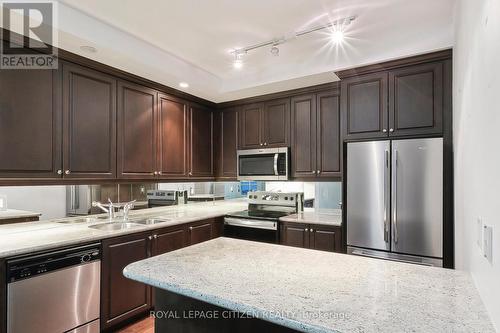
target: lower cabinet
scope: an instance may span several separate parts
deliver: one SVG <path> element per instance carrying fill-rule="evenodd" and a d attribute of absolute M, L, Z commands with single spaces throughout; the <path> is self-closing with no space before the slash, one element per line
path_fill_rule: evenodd
<path fill-rule="evenodd" d="M 280 240 L 281 244 L 291 246 L 333 252 L 343 252 L 342 239 L 342 227 L 311 224 L 289 223 L 282 223 L 281 226 Z"/>
<path fill-rule="evenodd" d="M 145 232 L 108 239 L 102 241 L 101 283 L 101 328 L 106 331 L 111 331 L 124 324 L 130 319 L 146 312 L 154 306 L 154 297 L 152 288 L 142 283 L 136 282 L 123 276 L 123 270 L 128 264 L 145 259 L 149 257 L 162 254 L 179 249 L 186 246 L 202 242 L 222 235 L 221 229 L 222 223 L 221 219 L 215 218 L 153 230 Z"/>

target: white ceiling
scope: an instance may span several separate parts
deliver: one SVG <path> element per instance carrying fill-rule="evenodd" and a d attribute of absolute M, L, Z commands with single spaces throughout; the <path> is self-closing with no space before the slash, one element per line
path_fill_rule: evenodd
<path fill-rule="evenodd" d="M 128 0 L 62 0 L 59 9 L 59 45 L 72 51 L 108 64 L 177 88 L 180 81 L 189 82 L 188 92 L 213 101 L 218 102 L 338 80 L 333 71 L 451 47 L 453 43 L 452 15 L 455 0 L 210 0 L 150 0 L 146 1 Z M 268 48 L 250 51 L 241 70 L 232 68 L 232 58 L 228 51 L 233 48 L 246 46 L 288 34 L 292 32 L 354 14 L 358 17 L 346 30 L 347 39 L 341 47 L 336 47 L 329 41 L 327 33 L 319 32 L 297 38 L 280 46 L 280 57 L 272 57 Z M 99 50 L 96 54 L 87 54 L 79 49 L 80 45 L 93 45 Z"/>

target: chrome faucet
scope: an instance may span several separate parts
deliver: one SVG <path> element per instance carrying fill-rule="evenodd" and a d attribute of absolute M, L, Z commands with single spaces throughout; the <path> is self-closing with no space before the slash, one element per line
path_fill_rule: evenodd
<path fill-rule="evenodd" d="M 108 200 L 109 204 L 106 205 L 101 203 L 102 202 L 93 201 L 92 204 L 93 207 L 97 207 L 101 209 L 104 212 L 108 213 L 108 216 L 110 220 L 113 220 L 115 217 L 115 207 L 109 197 Z"/>
<path fill-rule="evenodd" d="M 123 220 L 124 222 L 128 220 L 128 215 L 130 210 L 133 209 L 136 201 L 137 200 L 133 200 L 133 201 L 128 202 L 123 205 Z"/>

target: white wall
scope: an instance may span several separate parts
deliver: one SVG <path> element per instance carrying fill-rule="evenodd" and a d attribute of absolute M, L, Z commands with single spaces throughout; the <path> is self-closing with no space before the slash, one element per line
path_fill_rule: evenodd
<path fill-rule="evenodd" d="M 66 193 L 65 186 L 15 186 L 11 187 L 0 187 L 0 194 L 7 196 L 7 204 L 9 209 L 17 209 L 31 211 L 41 213 L 40 220 L 44 220 L 56 218 L 61 218 L 66 216 Z"/>
<path fill-rule="evenodd" d="M 496 0 L 458 0 L 455 14 L 456 34 L 456 44 L 454 50 L 454 139 L 455 161 L 455 189 L 456 267 L 470 271 L 496 329 L 500 331 L 500 220 L 499 216 L 500 202 L 500 73 L 500 2 Z M 476 221 L 478 217 L 482 218 L 484 224 L 493 226 L 493 263 L 491 264 L 485 259 L 476 243 L 478 232 Z"/>

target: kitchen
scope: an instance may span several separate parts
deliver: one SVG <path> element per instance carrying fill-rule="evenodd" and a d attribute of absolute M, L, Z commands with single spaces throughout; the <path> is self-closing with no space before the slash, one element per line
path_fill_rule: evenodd
<path fill-rule="evenodd" d="M 500 8 L 496 0 L 391 1 L 275 1 L 271 3 L 216 1 L 216 5 L 186 1 L 138 3 L 63 0 L 37 3 L 3 2 L 0 83 L 0 333 L 35 332 L 353 332 L 406 331 L 495 332 L 500 325 L 496 201 L 498 158 L 496 152 L 497 61 Z"/>

